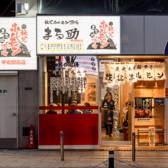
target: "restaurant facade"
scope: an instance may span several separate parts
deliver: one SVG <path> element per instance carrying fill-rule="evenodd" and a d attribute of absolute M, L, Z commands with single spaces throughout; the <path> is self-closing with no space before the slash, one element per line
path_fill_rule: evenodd
<path fill-rule="evenodd" d="M 41 84 L 44 83 L 43 88 L 40 107 L 41 113 L 39 117 L 39 149 L 55 149 L 59 148 L 59 132 L 63 130 L 65 138 L 65 149 L 98 149 L 102 146 L 118 146 L 131 145 L 132 132 L 135 132 L 137 146 L 154 146 L 166 144 L 166 61 L 166 56 L 163 55 L 166 41 L 163 44 L 162 50 L 160 54 L 156 52 L 159 44 L 160 31 L 155 27 L 153 29 L 153 24 L 157 26 L 156 22 L 164 21 L 166 17 L 162 16 L 97 16 L 93 15 L 89 16 L 79 15 L 77 16 L 37 15 L 37 25 L 41 25 L 37 31 L 40 37 L 37 37 L 37 54 L 40 53 L 43 64 L 46 69 L 42 69 L 45 74 L 41 80 Z M 60 104 L 64 104 L 65 107 L 56 107 L 56 109 L 63 111 L 61 115 L 45 115 L 48 107 L 44 107 L 51 103 Z M 106 107 L 108 92 L 111 98 L 109 102 L 113 104 L 113 110 L 112 114 L 108 113 Z M 89 106 L 85 108 L 85 103 L 89 103 L 89 105 L 92 110 L 91 114 L 85 113 L 84 109 L 89 110 Z M 47 33 L 47 29 L 51 30 L 50 37 L 46 37 Z M 57 26 L 57 32 L 51 33 Z M 73 24 L 65 23 L 73 20 Z M 58 56 L 59 51 L 63 56 Z M 41 33 L 44 29 L 46 33 Z M 152 39 L 157 37 L 157 41 Z M 75 112 L 70 112 L 72 108 Z M 54 49 L 57 48 L 56 54 Z M 44 38 L 52 38 L 47 40 Z"/>
<path fill-rule="evenodd" d="M 168 19 L 166 15 L 123 15 L 111 13 L 109 8 L 105 8 L 107 13 L 99 12 L 95 12 L 96 7 L 92 12 L 84 13 L 69 11 L 69 16 L 63 6 L 58 13 L 51 13 L 51 8 L 41 8 L 39 1 L 37 16 L 30 18 L 12 18 L 10 23 L 6 28 L 11 36 L 17 23 L 17 29 L 21 34 L 17 41 L 21 45 L 22 56 L 16 54 L 16 57 L 4 57 L 5 51 L 1 52 L 1 82 L 1 96 L 4 112 L 9 106 L 7 102 L 17 101 L 11 107 L 15 106 L 16 112 L 11 110 L 11 115 L 6 115 L 8 112 L 1 114 L 9 124 L 5 126 L 1 121 L 2 127 L 0 136 L 1 148 L 27 148 L 29 137 L 29 127 L 33 123 L 36 144 L 36 148 L 41 149 L 60 149 L 60 131 L 64 132 L 64 141 L 65 149 L 99 149 L 104 146 L 130 146 L 132 143 L 132 133 L 135 132 L 136 147 L 149 147 L 163 146 L 167 144 L 168 140 L 167 92 L 167 55 Z M 6 85 L 14 82 L 16 89 Z M 54 111 L 58 114 L 45 114 L 50 110 Z M 3 18 L 1 23 L 6 24 Z M 37 55 L 37 61 L 33 60 Z M 28 37 L 24 31 L 27 30 Z M 13 98 L 8 95 L 15 95 Z M 5 46 L 0 47 L 4 50 Z"/>

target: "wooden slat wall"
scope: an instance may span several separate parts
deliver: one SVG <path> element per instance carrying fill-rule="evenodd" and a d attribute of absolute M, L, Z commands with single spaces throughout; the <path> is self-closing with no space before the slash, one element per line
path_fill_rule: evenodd
<path fill-rule="evenodd" d="M 143 82 L 138 82 L 134 83 L 134 95 L 133 104 L 134 110 L 133 108 L 134 124 L 134 131 L 136 135 L 136 145 L 137 143 L 137 137 L 138 129 L 148 129 L 150 125 L 151 126 L 155 126 L 155 129 L 165 129 L 165 106 L 154 106 L 154 98 L 165 97 L 165 81 L 141 81 Z M 152 121 L 145 122 L 143 121 L 135 121 L 135 98 L 138 97 L 151 97 L 153 98 L 152 105 Z M 141 134 L 140 138 L 140 142 L 149 142 L 148 138 L 149 138 L 148 134 Z M 155 137 L 155 142 L 157 142 L 161 141 L 161 134 L 156 134 Z M 165 139 L 164 137 L 164 141 L 165 143 Z"/>

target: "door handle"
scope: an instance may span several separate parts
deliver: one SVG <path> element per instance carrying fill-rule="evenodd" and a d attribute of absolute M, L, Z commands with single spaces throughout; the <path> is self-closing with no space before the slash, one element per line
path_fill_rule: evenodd
<path fill-rule="evenodd" d="M 16 114 L 15 111 L 13 114 L 12 112 L 12 116 L 14 116 L 15 118 Z"/>

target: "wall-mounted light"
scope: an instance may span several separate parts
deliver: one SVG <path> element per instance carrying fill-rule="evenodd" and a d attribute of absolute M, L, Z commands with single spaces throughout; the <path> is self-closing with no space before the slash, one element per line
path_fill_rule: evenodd
<path fill-rule="evenodd" d="M 26 14 L 28 14 L 29 6 L 28 2 L 24 3 L 24 8 L 26 12 Z"/>

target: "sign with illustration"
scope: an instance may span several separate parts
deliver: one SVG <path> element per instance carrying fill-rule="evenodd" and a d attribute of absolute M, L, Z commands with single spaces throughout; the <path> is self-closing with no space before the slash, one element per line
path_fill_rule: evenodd
<path fill-rule="evenodd" d="M 142 80 L 148 81 L 161 80 L 165 80 L 165 64 L 163 63 L 138 63 L 122 64 L 124 63 L 118 64 L 113 63 L 111 64 L 105 64 L 104 74 L 103 81 L 107 83 L 118 83 L 118 84 L 122 83 L 126 83 L 140 81 L 144 81 Z"/>
<path fill-rule="evenodd" d="M 80 54 L 84 55 L 85 54 L 95 55 L 100 54 L 120 54 L 120 16 L 47 16 L 37 15 L 37 54 L 40 55 L 46 54 L 51 55 L 76 54 Z"/>
<path fill-rule="evenodd" d="M 36 46 L 36 22 L 35 18 L 0 18 L 1 25 L 0 28 L 0 70 L 36 70 L 37 68 Z"/>
<path fill-rule="evenodd" d="M 147 98 L 148 97 L 144 98 L 135 98 L 135 121 L 152 121 L 152 98 Z"/>
<path fill-rule="evenodd" d="M 96 56 L 88 56 L 86 57 L 82 56 L 73 56 L 67 57 L 70 59 L 70 63 L 69 64 L 69 60 L 67 60 L 65 56 L 62 56 L 63 59 L 62 62 L 58 63 L 59 64 L 57 65 L 62 64 L 65 69 L 66 69 L 67 71 L 69 66 L 67 65 L 74 65 L 70 67 L 72 67 L 72 71 L 73 70 L 75 71 L 77 67 L 79 68 L 83 67 L 85 74 L 98 75 L 98 65 Z M 75 58 L 72 62 L 72 58 L 73 58 L 75 57 Z"/>

